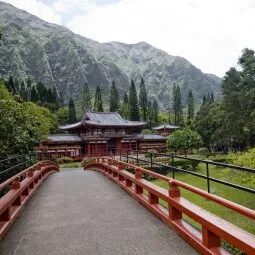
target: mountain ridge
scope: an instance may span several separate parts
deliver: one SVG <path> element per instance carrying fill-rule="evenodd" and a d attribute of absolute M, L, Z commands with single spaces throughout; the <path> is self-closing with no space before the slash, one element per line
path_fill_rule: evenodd
<path fill-rule="evenodd" d="M 165 110 L 169 107 L 169 100 L 171 97 L 173 85 L 177 82 L 180 84 L 183 100 L 185 103 L 189 89 L 192 89 L 196 103 L 200 103 L 204 94 L 210 93 L 214 93 L 216 98 L 220 96 L 220 89 L 219 84 L 222 79 L 212 74 L 206 74 L 196 67 L 190 62 L 184 58 L 179 56 L 173 56 L 162 50 L 154 47 L 146 42 L 139 42 L 135 44 L 127 44 L 115 41 L 111 42 L 101 43 L 74 33 L 67 28 L 51 23 L 42 20 L 34 15 L 5 3 L 0 2 L 0 24 L 3 24 L 3 30 L 9 33 L 4 33 L 0 47 L 0 75 L 5 76 L 11 75 L 26 79 L 28 76 L 41 81 L 48 85 L 56 85 L 59 92 L 61 92 L 66 100 L 71 96 L 78 99 L 85 82 L 88 82 L 93 91 L 98 84 L 102 89 L 104 95 L 108 93 L 113 78 L 122 96 L 128 90 L 131 78 L 135 80 L 136 85 L 140 84 L 140 78 L 143 77 L 145 81 L 150 99 L 157 98 L 162 109 Z"/>

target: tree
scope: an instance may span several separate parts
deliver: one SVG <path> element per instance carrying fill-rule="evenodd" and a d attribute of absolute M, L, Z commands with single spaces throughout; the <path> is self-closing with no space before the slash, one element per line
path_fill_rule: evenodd
<path fill-rule="evenodd" d="M 159 109 L 158 108 L 158 104 L 156 100 L 154 99 L 152 107 L 152 120 L 154 125 L 158 125 L 158 113 Z"/>
<path fill-rule="evenodd" d="M 188 128 L 183 128 L 185 129 L 175 131 L 175 132 L 168 137 L 167 144 L 168 148 L 176 150 L 184 150 L 185 155 L 187 155 L 187 150 L 191 149 L 195 149 L 200 147 L 203 143 L 201 136 L 195 131 L 192 131 L 192 130 Z"/>
<path fill-rule="evenodd" d="M 94 111 L 103 112 L 104 110 L 103 111 L 103 106 L 101 94 L 100 88 L 101 87 L 97 86 L 95 94 L 94 107 Z"/>
<path fill-rule="evenodd" d="M 56 122 L 54 117 L 48 109 L 39 106 L 33 103 L 29 102 L 18 102 L 14 100 L 14 98 L 7 90 L 3 85 L 0 85 L 0 99 L 5 99 L 0 101 L 0 158 L 4 158 L 19 154 L 26 154 L 31 151 L 34 150 L 34 146 L 41 141 L 46 139 L 49 133 L 56 128 Z"/>
<path fill-rule="evenodd" d="M 180 86 L 177 84 L 175 84 L 173 88 L 173 105 L 174 115 L 174 119 L 175 125 L 179 125 L 181 121 L 182 113 L 182 101 L 181 97 Z"/>
<path fill-rule="evenodd" d="M 139 121 L 140 119 L 139 108 L 137 94 L 135 85 L 133 80 L 131 80 L 131 83 L 129 95 L 129 108 L 130 120 L 135 121 Z"/>
<path fill-rule="evenodd" d="M 141 111 L 142 118 L 145 122 L 147 119 L 147 110 L 148 104 L 147 93 L 143 78 L 141 78 L 140 90 L 139 97 L 139 104 Z"/>
<path fill-rule="evenodd" d="M 73 97 L 70 97 L 69 102 L 68 114 L 69 118 L 69 123 L 71 124 L 76 122 L 77 120 L 76 116 L 76 112 L 74 102 L 72 98 Z"/>
<path fill-rule="evenodd" d="M 64 107 L 66 108 L 59 108 L 57 112 L 56 111 L 57 120 L 59 125 L 64 125 L 69 123 L 69 112 L 68 108 Z"/>
<path fill-rule="evenodd" d="M 24 81 L 22 80 L 20 87 L 20 92 L 19 92 L 21 97 L 24 101 L 28 101 L 27 95 L 26 88 Z"/>
<path fill-rule="evenodd" d="M 190 90 L 188 94 L 188 119 L 193 119 L 194 117 L 194 101 L 192 91 Z"/>
<path fill-rule="evenodd" d="M 85 83 L 82 95 L 81 101 L 82 109 L 84 112 L 92 110 L 92 106 L 90 92 L 88 84 L 89 83 Z"/>
<path fill-rule="evenodd" d="M 110 108 L 110 112 L 118 112 L 119 110 L 120 105 L 119 102 L 119 94 L 114 81 L 113 79 L 110 91 L 110 103 L 109 101 Z"/>
<path fill-rule="evenodd" d="M 151 128 L 153 124 L 153 108 L 151 102 L 152 101 L 148 101 L 148 109 L 147 107 L 148 111 L 148 119 L 147 117 L 148 121 L 148 127 Z"/>
<path fill-rule="evenodd" d="M 121 109 L 121 114 L 124 119 L 128 119 L 129 117 L 129 102 L 128 95 L 125 93 L 123 100 L 123 103 Z"/>
<path fill-rule="evenodd" d="M 35 86 L 32 86 L 30 100 L 33 102 L 37 102 L 38 100 L 37 92 Z"/>
<path fill-rule="evenodd" d="M 7 88 L 10 93 L 15 94 L 16 93 L 15 88 L 14 82 L 12 76 L 10 76 L 8 81 L 6 85 Z"/>

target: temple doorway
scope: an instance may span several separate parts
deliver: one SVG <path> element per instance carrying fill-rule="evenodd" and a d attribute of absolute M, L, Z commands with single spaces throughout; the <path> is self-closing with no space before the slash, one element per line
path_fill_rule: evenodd
<path fill-rule="evenodd" d="M 108 153 L 112 153 L 115 154 L 116 150 L 116 139 L 111 138 L 108 142 L 107 147 L 108 145 Z"/>

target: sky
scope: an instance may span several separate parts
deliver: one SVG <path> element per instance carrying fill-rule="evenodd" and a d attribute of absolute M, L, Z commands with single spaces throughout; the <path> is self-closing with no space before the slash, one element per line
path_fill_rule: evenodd
<path fill-rule="evenodd" d="M 76 33 L 100 42 L 118 41 L 126 43 L 135 43 L 144 41 L 173 55 L 181 56 L 187 59 L 193 64 L 204 72 L 208 73 L 212 73 L 222 77 L 229 68 L 237 65 L 237 60 L 244 48 L 250 48 L 255 49 L 255 0 L 135 0 L 4 0 L 7 2 L 19 8 L 27 11 L 46 21 L 64 26 Z"/>

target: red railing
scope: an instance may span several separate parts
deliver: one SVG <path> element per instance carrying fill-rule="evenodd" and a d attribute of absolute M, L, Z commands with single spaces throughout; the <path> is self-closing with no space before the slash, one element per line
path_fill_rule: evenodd
<path fill-rule="evenodd" d="M 16 175 L 11 178 L 0 184 L 0 192 L 5 193 L 0 199 L 0 240 L 2 239 L 16 219 L 24 206 L 28 201 L 46 177 L 50 174 L 60 170 L 56 162 L 45 160 L 46 161 L 41 161 Z"/>
<path fill-rule="evenodd" d="M 200 254 L 229 254 L 221 245 L 221 241 L 224 240 L 231 244 L 236 248 L 241 250 L 246 254 L 255 254 L 255 236 L 192 203 L 181 196 L 179 188 L 182 188 L 208 199 L 252 219 L 255 219 L 255 211 L 214 195 L 208 193 L 192 186 L 134 165 L 109 158 L 97 158 L 90 161 L 85 165 L 84 169 L 93 169 L 102 173 L 118 184 L 131 195 L 165 223 L 174 229 L 178 234 L 195 248 Z M 169 182 L 169 190 L 164 189 L 142 178 L 144 174 Z M 183 220 L 183 214 L 186 215 L 202 226 L 202 233 Z M 159 204 L 159 198 L 168 204 L 168 209 Z M 134 174 L 124 169 L 134 170 Z"/>

